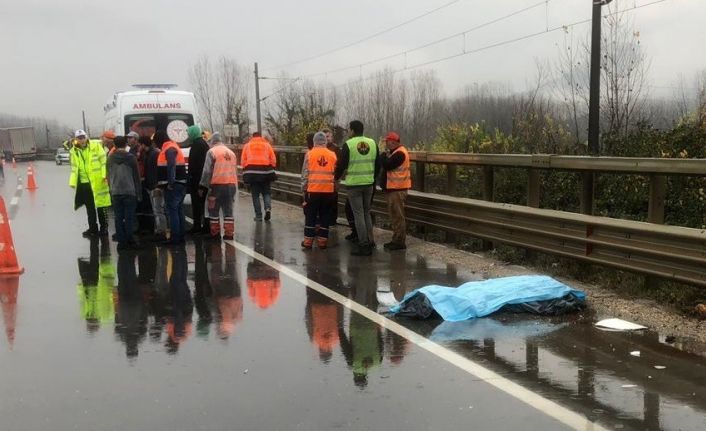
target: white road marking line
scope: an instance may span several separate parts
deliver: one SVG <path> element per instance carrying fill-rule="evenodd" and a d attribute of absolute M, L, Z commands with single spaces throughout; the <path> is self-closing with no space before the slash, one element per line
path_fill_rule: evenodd
<path fill-rule="evenodd" d="M 589 431 L 608 431 L 604 427 L 565 407 L 538 394 L 463 356 L 418 334 L 411 330 L 312 280 L 288 267 L 273 260 L 236 241 L 227 240 L 223 242 L 248 255 L 262 262 L 302 284 L 313 289 L 355 312 L 365 317 L 384 328 L 389 330 L 473 376 L 538 410 L 542 413 L 576 430 Z M 186 217 L 189 222 L 193 223 L 193 219 Z"/>
<path fill-rule="evenodd" d="M 18 204 L 19 202 L 19 198 L 18 196 L 14 196 L 11 200 L 10 202 L 10 206 L 14 206 Z"/>

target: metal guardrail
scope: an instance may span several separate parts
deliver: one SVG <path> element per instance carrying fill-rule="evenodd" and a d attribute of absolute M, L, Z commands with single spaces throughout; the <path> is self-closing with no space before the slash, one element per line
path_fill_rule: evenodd
<path fill-rule="evenodd" d="M 706 231 L 688 228 L 578 214 L 434 194 L 410 191 L 407 203 L 406 214 L 408 221 L 451 233 L 467 235 L 481 239 L 570 258 L 582 261 L 706 287 Z M 277 180 L 273 185 L 273 191 L 290 200 L 301 202 L 300 175 L 280 172 Z M 380 214 L 386 214 L 384 198 L 378 192 L 373 204 L 373 211 Z M 341 190 L 341 198 L 345 197 L 345 190 Z"/>
<path fill-rule="evenodd" d="M 646 175 L 649 180 L 649 201 L 647 211 L 647 222 L 663 225 L 665 217 L 664 211 L 666 198 L 668 176 L 706 176 L 706 159 L 675 159 L 574 156 L 565 156 L 546 154 L 474 154 L 412 151 L 409 156 L 414 166 L 414 189 L 422 192 L 426 191 L 427 173 L 427 164 L 438 164 L 446 166 L 446 193 L 450 195 L 457 194 L 457 166 L 482 168 L 482 200 L 494 201 L 494 172 L 496 168 L 508 168 L 523 169 L 527 171 L 527 193 L 526 206 L 535 208 L 539 207 L 541 194 L 540 171 L 545 170 L 571 171 L 581 175 L 581 189 L 574 192 L 579 194 L 581 205 L 581 213 L 591 215 L 593 210 L 595 174 L 625 174 Z M 286 171 L 299 172 L 306 148 L 298 146 L 275 146 L 279 165 Z"/>

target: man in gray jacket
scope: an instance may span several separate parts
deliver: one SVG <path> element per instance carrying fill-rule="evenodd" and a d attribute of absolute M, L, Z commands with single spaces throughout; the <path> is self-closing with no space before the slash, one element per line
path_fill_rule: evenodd
<path fill-rule="evenodd" d="M 123 136 L 117 136 L 114 142 L 116 150 L 108 157 L 107 166 L 107 175 L 115 218 L 117 247 L 119 251 L 131 248 L 137 248 L 137 244 L 133 237 L 133 225 L 137 203 L 142 197 L 140 179 L 136 157 L 128 152 L 127 139 Z"/>

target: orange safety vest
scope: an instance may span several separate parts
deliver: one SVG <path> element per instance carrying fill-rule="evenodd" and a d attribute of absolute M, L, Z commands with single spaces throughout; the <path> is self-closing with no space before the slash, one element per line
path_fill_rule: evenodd
<path fill-rule="evenodd" d="M 254 303 L 261 309 L 266 309 L 273 305 L 277 300 L 279 296 L 281 287 L 281 282 L 279 278 L 275 278 L 257 279 L 247 278 L 246 282 L 249 296 Z"/>
<path fill-rule="evenodd" d="M 158 185 L 164 185 L 168 184 L 168 173 L 166 153 L 168 150 L 173 148 L 177 150 L 176 165 L 176 182 L 183 183 L 185 184 L 187 180 L 186 167 L 186 161 L 180 147 L 174 141 L 167 141 L 163 143 L 158 159 L 157 157 Z"/>
<path fill-rule="evenodd" d="M 272 171 L 276 166 L 276 160 L 273 149 L 265 139 L 260 137 L 255 137 L 248 142 L 243 149 L 241 162 L 244 170 L 254 167 L 260 167 L 266 169 L 259 169 L 260 172 L 265 171 Z"/>
<path fill-rule="evenodd" d="M 313 147 L 308 154 L 308 161 L 307 192 L 314 193 L 334 193 L 334 174 L 337 157 L 333 152 L 324 147 Z"/>
<path fill-rule="evenodd" d="M 211 184 L 216 185 L 237 184 L 237 162 L 235 153 L 222 144 L 219 144 L 210 149 L 214 160 L 215 158 L 211 179 Z"/>
<path fill-rule="evenodd" d="M 411 179 L 409 154 L 407 150 L 404 146 L 400 146 L 392 152 L 392 156 L 400 150 L 404 155 L 404 160 L 402 164 L 396 168 L 387 172 L 387 181 L 386 188 L 389 190 L 402 190 L 411 189 L 412 185 Z"/>

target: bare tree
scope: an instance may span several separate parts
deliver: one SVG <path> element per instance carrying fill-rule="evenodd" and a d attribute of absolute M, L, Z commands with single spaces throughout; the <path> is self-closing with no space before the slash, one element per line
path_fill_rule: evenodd
<path fill-rule="evenodd" d="M 604 55 L 602 59 L 602 102 L 601 106 L 604 122 L 604 130 L 623 135 L 627 134 L 629 130 L 637 121 L 642 114 L 647 94 L 647 76 L 649 68 L 649 62 L 641 46 L 639 31 L 635 28 L 634 23 L 627 13 L 614 10 L 618 6 L 609 6 L 609 13 L 606 18 L 606 25 L 602 37 Z"/>
<path fill-rule="evenodd" d="M 213 124 L 220 130 L 222 126 L 228 124 L 237 125 L 242 138 L 247 133 L 249 128 L 249 110 L 248 97 L 250 90 L 249 70 L 241 66 L 234 60 L 224 57 L 220 57 L 218 64 L 218 70 L 217 77 L 218 91 L 216 99 L 217 103 L 217 111 L 219 115 L 219 120 L 218 124 Z"/>
<path fill-rule="evenodd" d="M 201 116 L 204 120 L 206 126 L 211 130 L 215 130 L 217 89 L 214 75 L 209 58 L 204 55 L 190 68 L 188 75 L 189 82 L 195 94 Z"/>

